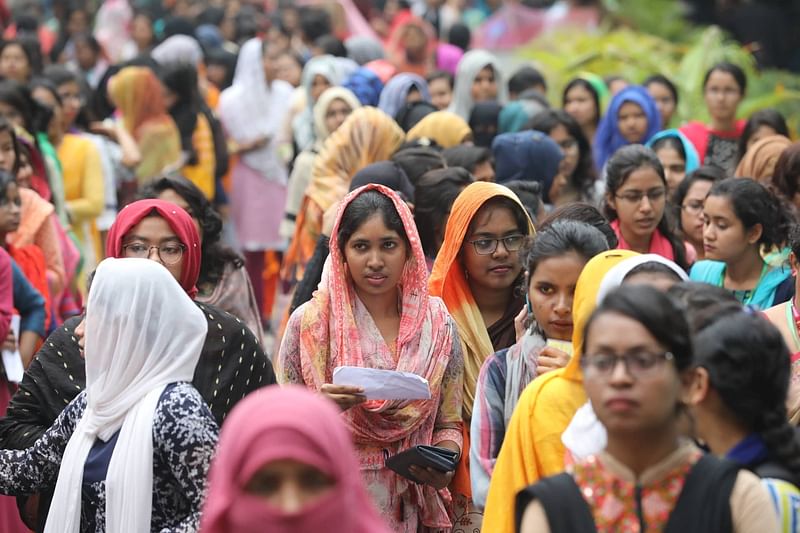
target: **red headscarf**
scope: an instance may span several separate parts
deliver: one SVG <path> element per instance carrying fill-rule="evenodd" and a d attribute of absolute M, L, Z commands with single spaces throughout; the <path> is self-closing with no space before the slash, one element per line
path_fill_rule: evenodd
<path fill-rule="evenodd" d="M 265 531 L 276 533 L 323 531 L 330 533 L 389 533 L 389 529 L 382 521 L 365 489 L 351 438 L 334 404 L 301 386 L 274 387 L 261 389 L 244 398 L 230 413 L 222 430 L 217 455 L 210 470 L 208 492 L 202 516 L 201 531 L 205 533 L 253 533 Z M 245 486 L 256 472 L 264 465 L 277 460 L 293 460 L 310 465 L 327 474 L 336 483 L 332 490 L 296 513 L 287 513 L 270 505 L 260 497 L 246 491 Z"/>
<path fill-rule="evenodd" d="M 119 213 L 115 221 L 109 229 L 106 245 L 106 253 L 108 257 L 123 258 L 122 244 L 125 235 L 143 219 L 153 214 L 157 215 L 165 219 L 180 241 L 186 248 L 183 258 L 183 265 L 179 282 L 190 297 L 195 298 L 197 291 L 196 284 L 199 276 L 201 260 L 201 243 L 197 229 L 190 215 L 182 208 L 170 202 L 156 199 L 148 199 L 134 202 L 124 207 Z"/>

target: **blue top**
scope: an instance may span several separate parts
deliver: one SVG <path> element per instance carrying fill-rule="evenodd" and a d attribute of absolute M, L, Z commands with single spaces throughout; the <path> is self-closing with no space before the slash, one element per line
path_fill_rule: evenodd
<path fill-rule="evenodd" d="M 783 302 L 783 298 L 775 298 L 779 288 L 782 284 L 791 278 L 791 273 L 789 269 L 784 267 L 776 267 L 766 270 L 763 274 L 757 286 L 745 296 L 740 297 L 737 293 L 741 291 L 733 291 L 735 296 L 745 305 L 753 305 L 763 310 Z M 690 272 L 690 280 L 705 283 L 719 287 L 723 287 L 724 276 L 726 264 L 720 261 L 706 260 L 700 260 L 693 265 Z"/>

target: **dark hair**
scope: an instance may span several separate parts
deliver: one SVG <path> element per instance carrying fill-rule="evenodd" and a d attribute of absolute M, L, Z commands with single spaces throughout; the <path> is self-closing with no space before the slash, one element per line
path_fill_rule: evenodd
<path fill-rule="evenodd" d="M 56 101 L 59 107 L 63 105 L 62 99 L 58 93 L 56 85 L 48 79 L 43 77 L 34 77 L 30 82 L 28 86 L 32 92 L 38 89 L 43 89 L 49 92 L 53 97 Z"/>
<path fill-rule="evenodd" d="M 541 85 L 546 91 L 547 87 L 546 80 L 540 71 L 531 66 L 524 66 L 515 72 L 510 78 L 508 82 L 508 90 L 509 94 L 514 94 L 518 95 L 526 90 L 535 88 Z"/>
<path fill-rule="evenodd" d="M 441 152 L 433 148 L 418 146 L 399 150 L 390 159 L 400 166 L 406 174 L 411 182 L 415 187 L 418 179 L 427 172 L 431 170 L 446 168 L 447 164 Z"/>
<path fill-rule="evenodd" d="M 653 74 L 644 80 L 642 84 L 645 88 L 652 84 L 657 84 L 665 86 L 671 94 L 677 107 L 679 100 L 679 94 L 677 89 L 673 82 L 665 76 L 661 74 Z"/>
<path fill-rule="evenodd" d="M 41 105 L 32 98 L 30 90 L 27 86 L 12 80 L 4 80 L 0 82 L 0 102 L 4 102 L 14 108 L 21 116 L 26 130 L 31 133 L 46 131 L 52 115 L 52 111 Z"/>
<path fill-rule="evenodd" d="M 186 201 L 189 214 L 199 221 L 202 233 L 201 262 L 200 270 L 197 286 L 210 285 L 215 286 L 222 278 L 226 266 L 229 262 L 237 269 L 244 265 L 243 259 L 232 249 L 222 244 L 221 239 L 223 226 L 221 218 L 197 186 L 182 176 L 170 176 L 157 179 L 147 184 L 140 192 L 140 198 L 156 198 L 164 191 L 171 190 Z"/>
<path fill-rule="evenodd" d="M 554 110 L 548 109 L 537 114 L 530 120 L 526 128 L 542 132 L 549 135 L 559 124 L 564 127 L 569 135 L 575 139 L 578 145 L 579 157 L 577 165 L 569 179 L 571 187 L 581 193 L 583 197 L 588 197 L 597 177 L 594 164 L 591 145 L 577 121 L 570 115 L 562 110 Z"/>
<path fill-rule="evenodd" d="M 18 174 L 21 163 L 20 158 L 22 146 L 17 138 L 15 129 L 14 129 L 13 125 L 4 118 L 0 117 L 0 133 L 5 132 L 9 133 L 12 140 L 15 157 L 15 162 L 12 171 L 15 176 Z M 28 159 L 30 159 L 29 153 L 28 155 Z"/>
<path fill-rule="evenodd" d="M 668 289 L 667 293 L 678 301 L 683 307 L 693 336 L 719 319 L 732 313 L 741 312 L 743 308 L 730 291 L 720 287 L 706 283 L 687 281 L 681 281 Z"/>
<path fill-rule="evenodd" d="M 454 201 L 465 187 L 474 182 L 474 177 L 466 169 L 458 167 L 450 167 L 448 168 L 431 170 L 422 175 L 417 182 L 415 191 L 414 217 L 418 229 L 422 246 L 427 257 L 434 258 L 438 252 L 437 234 L 443 231 Z"/>
<path fill-rule="evenodd" d="M 679 282 L 683 280 L 680 275 L 667 265 L 658 261 L 648 261 L 638 265 L 629 271 L 623 278 L 623 282 L 639 274 L 652 274 L 665 276 L 677 282 Z"/>
<path fill-rule="evenodd" d="M 502 184 L 516 194 L 520 201 L 523 205 L 532 222 L 536 222 L 536 215 L 543 206 L 541 183 L 522 180 L 513 180 Z"/>
<path fill-rule="evenodd" d="M 41 72 L 43 64 L 43 58 L 39 42 L 35 35 L 29 35 L 23 34 L 14 39 L 0 41 L 0 54 L 2 54 L 3 50 L 10 46 L 19 46 L 25 55 L 29 65 L 31 77 Z"/>
<path fill-rule="evenodd" d="M 786 200 L 793 201 L 794 196 L 800 191 L 800 143 L 794 143 L 784 149 L 777 161 L 773 175 L 772 184 L 776 190 L 784 196 Z"/>
<path fill-rule="evenodd" d="M 197 164 L 198 158 L 194 145 L 193 136 L 197 124 L 198 116 L 201 110 L 201 98 L 198 87 L 198 74 L 195 66 L 187 63 L 173 63 L 163 66 L 160 70 L 160 78 L 164 86 L 176 96 L 175 104 L 167 110 L 176 124 L 180 135 L 182 151 L 188 155 L 187 164 L 192 165 Z"/>
<path fill-rule="evenodd" d="M 717 321 L 700 332 L 695 338 L 696 354 L 696 365 L 708 371 L 710 384 L 721 398 L 730 414 L 735 417 L 750 431 L 760 434 L 769 452 L 770 458 L 789 470 L 797 480 L 800 476 L 800 446 L 794 428 L 787 420 L 786 398 L 788 393 L 791 373 L 791 355 L 781 334 L 768 320 L 761 316 L 740 312 Z"/>
<path fill-rule="evenodd" d="M 692 186 L 699 181 L 707 181 L 713 183 L 720 181 L 726 178 L 725 172 L 722 168 L 715 165 L 703 165 L 688 174 L 685 179 L 680 182 L 673 195 L 672 202 L 675 213 L 676 226 L 679 230 L 683 231 L 680 214 L 683 202 Z"/>
<path fill-rule="evenodd" d="M 788 244 L 791 250 L 800 261 L 800 224 L 793 224 L 790 229 L 788 235 Z"/>
<path fill-rule="evenodd" d="M 635 144 L 622 147 L 610 158 L 606 166 L 606 178 L 607 194 L 614 196 L 633 172 L 642 168 L 651 168 L 657 173 L 665 187 L 667 187 L 664 169 L 654 151 L 641 145 Z M 688 266 L 685 249 L 683 241 L 676 236 L 671 227 L 671 215 L 665 205 L 664 213 L 656 228 L 662 235 L 668 239 L 671 245 L 676 263 L 684 269 Z M 617 213 L 608 202 L 605 202 L 605 216 L 612 221 L 617 218 Z"/>
<path fill-rule="evenodd" d="M 340 252 L 344 255 L 347 243 L 354 233 L 370 218 L 377 213 L 380 213 L 384 224 L 387 228 L 396 232 L 400 235 L 410 253 L 410 243 L 403 222 L 392 201 L 389 197 L 376 190 L 367 190 L 360 194 L 349 203 L 342 214 L 337 234 Z"/>
<path fill-rule="evenodd" d="M 447 41 L 451 44 L 460 48 L 465 52 L 470 48 L 471 38 L 471 31 L 467 25 L 460 23 L 455 23 L 450 28 Z"/>
<path fill-rule="evenodd" d="M 320 48 L 324 54 L 330 55 L 336 57 L 347 57 L 347 50 L 343 42 L 335 36 L 327 34 L 317 38 L 314 42 L 314 46 Z"/>
<path fill-rule="evenodd" d="M 786 241 L 790 227 L 793 221 L 788 207 L 777 197 L 762 184 L 749 178 L 730 178 L 714 183 L 708 196 L 727 197 L 730 203 L 733 211 L 747 231 L 759 223 L 762 228 L 762 233 L 758 243 L 767 247 L 780 246 Z"/>
<path fill-rule="evenodd" d="M 584 354 L 589 338 L 589 332 L 593 323 L 599 316 L 609 313 L 621 314 L 639 323 L 662 345 L 674 356 L 673 362 L 678 371 L 684 371 L 692 365 L 693 357 L 692 342 L 688 323 L 678 304 L 673 298 L 649 285 L 623 285 L 607 295 L 591 315 L 584 328 Z"/>
<path fill-rule="evenodd" d="M 426 80 L 429 85 L 435 80 L 442 79 L 446 80 L 450 86 L 451 90 L 454 88 L 454 79 L 453 75 L 449 72 L 442 70 L 436 70 L 427 76 Z"/>
<path fill-rule="evenodd" d="M 44 78 L 48 79 L 57 88 L 68 83 L 74 83 L 78 85 L 81 94 L 84 98 L 84 102 L 88 102 L 92 92 L 85 80 L 80 77 L 73 71 L 61 65 L 49 65 L 44 70 L 42 74 Z M 82 105 L 78 115 L 74 122 L 84 129 L 88 129 L 89 123 L 91 119 L 89 110 L 86 105 Z"/>
<path fill-rule="evenodd" d="M 592 97 L 595 105 L 596 112 L 595 125 L 598 125 L 601 115 L 600 96 L 594 86 L 586 80 L 582 78 L 575 78 L 566 85 L 562 94 L 562 107 L 566 106 L 566 99 L 569 92 L 576 87 L 581 87 L 588 91 Z"/>
<path fill-rule="evenodd" d="M 99 42 L 92 34 L 88 33 L 80 33 L 72 37 L 73 44 L 82 43 L 87 44 L 92 51 L 97 55 L 100 55 L 102 52 L 102 48 Z"/>
<path fill-rule="evenodd" d="M 299 26 L 302 34 L 306 42 L 312 43 L 324 35 L 332 33 L 332 24 L 330 15 L 324 9 L 311 7 L 301 7 L 299 11 Z"/>
<path fill-rule="evenodd" d="M 618 245 L 618 240 L 617 236 L 609 222 L 595 206 L 587 203 L 579 202 L 574 202 L 557 208 L 553 211 L 542 221 L 538 227 L 538 231 L 543 231 L 556 222 L 562 220 L 569 220 L 586 223 L 596 228 L 605 236 L 609 249 L 615 249 Z"/>
<path fill-rule="evenodd" d="M 495 196 L 483 203 L 477 211 L 470 224 L 471 227 L 477 217 L 477 213 L 489 208 L 504 208 L 510 210 L 518 229 L 523 235 L 530 235 L 529 226 L 529 217 L 525 209 L 512 199 L 505 196 Z"/>
<path fill-rule="evenodd" d="M 784 116 L 778 111 L 774 109 L 769 108 L 756 111 L 748 119 L 738 143 L 738 157 L 741 161 L 747 150 L 747 145 L 751 138 L 761 126 L 766 126 L 772 128 L 777 134 L 789 137 L 789 130 Z"/>
<path fill-rule="evenodd" d="M 655 153 L 664 148 L 670 148 L 676 151 L 685 163 L 686 161 L 686 152 L 683 144 L 677 136 L 665 136 L 660 138 L 652 144 L 651 148 Z"/>
<path fill-rule="evenodd" d="M 718 71 L 730 74 L 734 79 L 740 90 L 740 94 L 744 95 L 747 87 L 747 78 L 745 73 L 742 68 L 729 62 L 720 62 L 711 67 L 706 73 L 702 85 L 704 91 L 710 78 L 710 77 L 714 72 Z"/>
<path fill-rule="evenodd" d="M 608 244 L 603 234 L 596 228 L 586 223 L 570 220 L 561 220 L 555 222 L 543 230 L 538 231 L 536 235 L 530 239 L 530 243 L 521 257 L 522 263 L 529 276 L 535 271 L 541 261 L 549 258 L 562 256 L 570 252 L 574 252 L 587 261 L 601 252 L 608 250 Z"/>
<path fill-rule="evenodd" d="M 0 200 L 5 200 L 6 198 L 8 188 L 12 183 L 16 184 L 15 176 L 10 173 L 0 169 Z"/>
<path fill-rule="evenodd" d="M 492 151 L 488 148 L 471 145 L 461 145 L 444 150 L 443 154 L 448 166 L 454 167 L 455 166 L 464 168 L 473 173 L 477 166 L 486 162 L 491 162 L 493 158 Z"/>

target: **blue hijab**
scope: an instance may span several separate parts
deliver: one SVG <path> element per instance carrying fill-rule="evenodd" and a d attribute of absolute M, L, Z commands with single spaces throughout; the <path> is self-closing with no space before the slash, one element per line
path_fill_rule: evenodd
<path fill-rule="evenodd" d="M 687 174 L 697 169 L 700 165 L 700 159 L 696 149 L 694 146 L 683 133 L 676 129 L 669 129 L 660 132 L 653 136 L 646 144 L 646 146 L 652 148 L 655 143 L 662 139 L 674 137 L 678 139 L 682 145 L 685 156 L 685 169 Z"/>
<path fill-rule="evenodd" d="M 545 203 L 549 203 L 549 190 L 558 171 L 563 154 L 559 146 L 546 134 L 531 130 L 520 131 L 520 132 L 499 134 L 492 143 L 492 149 L 495 162 L 496 182 L 502 184 L 516 180 L 540 182 L 542 188 L 542 198 Z"/>
<path fill-rule="evenodd" d="M 661 128 L 661 117 L 654 100 L 649 94 L 646 89 L 640 86 L 628 86 L 613 97 L 606 113 L 600 120 L 594 141 L 593 149 L 596 167 L 599 171 L 603 169 L 606 162 L 618 149 L 630 143 L 623 138 L 618 126 L 618 116 L 620 108 L 626 103 L 631 102 L 640 106 L 646 115 L 648 124 L 645 136 L 639 142 L 643 144 L 650 140 Z"/>
<path fill-rule="evenodd" d="M 417 75 L 409 73 L 400 73 L 387 82 L 380 96 L 378 108 L 394 119 L 398 112 L 405 107 L 408 94 L 413 89 L 419 90 L 422 101 L 430 102 L 430 95 L 427 82 L 421 77 Z"/>
<path fill-rule="evenodd" d="M 360 67 L 345 80 L 342 85 L 354 93 L 363 106 L 377 106 L 383 88 L 383 84 L 377 74 L 370 69 L 365 67 Z"/>

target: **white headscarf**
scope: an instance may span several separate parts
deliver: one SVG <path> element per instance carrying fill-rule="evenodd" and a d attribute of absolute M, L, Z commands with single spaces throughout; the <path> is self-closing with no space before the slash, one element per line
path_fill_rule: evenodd
<path fill-rule="evenodd" d="M 111 458 L 106 479 L 106 530 L 112 532 L 149 533 L 151 529 L 153 470 L 153 417 L 160 397 L 168 383 L 192 380 L 207 332 L 207 320 L 169 272 L 156 262 L 145 259 L 105 259 L 97 269 L 89 296 L 85 321 L 86 409 L 66 447 L 44 533 L 79 533 L 82 489 L 85 460 L 97 438 L 107 442 L 119 429 L 119 436 Z"/>
<path fill-rule="evenodd" d="M 199 65 L 203 59 L 203 53 L 202 48 L 199 43 L 195 38 L 184 35 L 175 35 L 166 39 L 152 50 L 151 57 L 161 65 L 183 63 L 195 66 Z"/>
<path fill-rule="evenodd" d="M 217 111 L 228 136 L 238 143 L 247 143 L 265 135 L 273 139 L 267 145 L 259 149 L 250 151 L 242 155 L 242 161 L 251 168 L 261 173 L 265 178 L 282 183 L 286 183 L 286 170 L 277 153 L 278 137 L 285 122 L 293 89 L 286 81 L 274 80 L 268 85 L 264 73 L 263 64 L 262 41 L 256 37 L 247 41 L 240 50 L 232 86 L 222 92 Z"/>
<path fill-rule="evenodd" d="M 506 102 L 506 85 L 496 56 L 484 50 L 471 50 L 464 55 L 458 64 L 455 79 L 453 101 L 447 110 L 458 115 L 466 121 L 469 121 L 471 112 L 475 104 L 471 93 L 473 82 L 483 68 L 491 66 L 494 70 L 497 87 L 497 101 L 502 104 Z"/>

